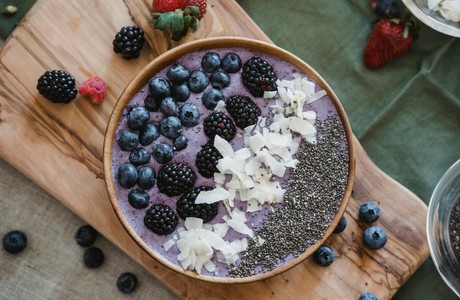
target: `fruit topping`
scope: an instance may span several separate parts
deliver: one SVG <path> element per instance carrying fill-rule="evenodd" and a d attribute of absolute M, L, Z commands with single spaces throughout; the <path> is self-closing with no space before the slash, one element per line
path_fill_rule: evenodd
<path fill-rule="evenodd" d="M 137 146 L 139 142 L 139 136 L 135 133 L 131 131 L 127 130 L 123 130 L 120 134 L 117 140 L 117 144 L 119 145 L 120 149 L 126 151 L 130 151 L 134 150 Z"/>
<path fill-rule="evenodd" d="M 51 71 L 46 71 L 38 80 L 37 85 L 37 89 L 41 95 L 50 101 L 54 103 L 62 103 L 66 104 L 71 102 L 76 96 L 78 92 L 75 86 L 75 80 L 73 76 L 66 71 L 58 70 Z"/>
<path fill-rule="evenodd" d="M 24 232 L 18 230 L 14 230 L 9 232 L 3 236 L 2 243 L 3 249 L 7 252 L 12 254 L 16 254 L 22 251 L 26 248 L 27 244 L 27 237 Z"/>
<path fill-rule="evenodd" d="M 164 164 L 170 162 L 174 154 L 174 151 L 172 146 L 168 144 L 164 143 L 156 143 L 158 144 L 154 144 L 153 149 L 152 155 L 157 162 L 161 164 Z"/>
<path fill-rule="evenodd" d="M 143 189 L 147 190 L 153 187 L 155 183 L 156 175 L 154 169 L 150 166 L 143 166 L 139 168 L 138 173 L 138 186 Z"/>
<path fill-rule="evenodd" d="M 361 294 L 358 300 L 378 300 L 378 297 L 372 293 L 370 292 L 364 292 L 366 293 Z"/>
<path fill-rule="evenodd" d="M 235 136 L 236 132 L 236 128 L 234 123 L 232 119 L 222 112 L 218 112 L 214 111 L 207 117 L 205 119 L 203 123 L 204 127 L 204 131 L 206 135 L 212 140 L 213 140 L 216 135 L 218 135 L 224 139 L 228 141 L 232 140 Z"/>
<path fill-rule="evenodd" d="M 318 250 L 317 249 L 313 255 L 313 257 L 314 261 L 319 265 L 325 267 L 330 266 L 333 262 L 335 258 L 335 256 L 334 252 L 330 247 L 326 245 L 322 245 Z"/>
<path fill-rule="evenodd" d="M 381 248 L 385 245 L 387 241 L 387 237 L 386 233 L 382 227 L 378 226 L 372 226 L 367 228 L 366 228 L 363 233 L 363 240 L 365 245 L 371 249 L 376 250 L 377 250 Z"/>
<path fill-rule="evenodd" d="M 219 160 L 223 157 L 219 152 L 213 145 L 213 143 L 209 142 L 202 146 L 196 157 L 196 164 L 198 172 L 204 177 L 208 178 L 212 178 L 214 174 L 219 172 L 216 166 Z"/>
<path fill-rule="evenodd" d="M 188 81 L 187 80 L 190 91 L 196 93 L 200 93 L 204 91 L 209 84 L 209 79 L 207 74 L 200 70 L 196 70 L 191 73 L 189 78 Z"/>
<path fill-rule="evenodd" d="M 158 76 L 149 81 L 149 89 L 150 93 L 154 98 L 155 100 L 159 101 L 160 104 L 162 102 L 160 101 L 166 97 L 171 95 L 171 83 L 166 79 Z"/>
<path fill-rule="evenodd" d="M 190 75 L 190 71 L 185 67 L 181 64 L 175 63 L 168 69 L 167 74 L 168 79 L 174 84 L 179 84 L 183 83 L 187 81 Z"/>
<path fill-rule="evenodd" d="M 177 225 L 178 221 L 178 217 L 176 213 L 168 206 L 164 204 L 154 204 L 148 209 L 144 218 L 144 223 L 146 227 L 155 233 L 159 235 L 166 235 L 174 231 Z"/>
<path fill-rule="evenodd" d="M 181 122 L 177 117 L 173 116 L 168 116 L 170 117 L 165 118 L 160 121 L 159 130 L 160 133 L 164 136 L 170 139 L 173 139 L 177 137 L 182 131 L 182 127 Z"/>
<path fill-rule="evenodd" d="M 160 108 L 162 113 L 166 116 L 177 116 L 179 111 L 179 108 L 177 104 L 173 99 L 172 97 L 166 97 L 161 101 Z"/>
<path fill-rule="evenodd" d="M 156 125 L 152 123 L 148 123 L 139 133 L 138 140 L 139 138 L 139 143 L 144 146 L 146 146 L 150 144 L 155 140 L 160 137 L 160 132 L 157 125 Z"/>
<path fill-rule="evenodd" d="M 229 52 L 231 53 L 228 53 L 222 58 L 221 63 L 221 69 L 228 73 L 236 73 L 240 70 L 242 66 L 242 62 L 240 57 L 237 54 Z"/>
<path fill-rule="evenodd" d="M 225 97 L 223 93 L 220 90 L 212 88 L 205 91 L 202 95 L 202 102 L 206 108 L 210 110 L 214 110 L 217 105 L 218 101 L 225 101 Z"/>
<path fill-rule="evenodd" d="M 149 163 L 151 155 L 150 154 L 146 149 L 140 147 L 138 148 L 137 148 L 132 151 L 131 152 L 129 156 L 129 160 L 134 166 L 138 166 L 143 165 Z"/>
<path fill-rule="evenodd" d="M 192 169 L 184 163 L 170 163 L 163 166 L 158 173 L 157 184 L 159 191 L 169 196 L 177 196 L 182 194 L 190 190 L 194 187 L 196 176 Z"/>
<path fill-rule="evenodd" d="M 187 84 L 186 83 L 182 83 L 184 84 L 174 85 L 172 88 L 171 94 L 174 100 L 178 102 L 183 102 L 187 100 L 190 96 L 191 93 L 189 88 Z"/>
<path fill-rule="evenodd" d="M 196 16 L 198 20 L 201 20 L 204 15 L 206 14 L 207 10 L 207 0 L 188 0 L 188 6 L 195 6 L 199 8 L 200 13 Z"/>
<path fill-rule="evenodd" d="M 144 107 L 148 110 L 152 112 L 156 112 L 160 110 L 160 108 L 161 100 L 157 100 L 151 95 L 147 95 L 145 99 L 144 100 Z"/>
<path fill-rule="evenodd" d="M 126 163 L 122 165 L 121 165 L 118 171 L 118 181 L 121 186 L 125 188 L 130 188 L 134 186 L 137 182 L 138 178 L 138 174 L 137 170 L 134 165 L 130 163 Z"/>
<path fill-rule="evenodd" d="M 378 205 L 376 203 L 372 202 L 367 202 L 360 206 L 359 213 L 359 215 L 360 219 L 366 223 L 371 223 L 377 220 L 380 216 L 380 209 Z"/>
<path fill-rule="evenodd" d="M 177 9 L 185 9 L 188 3 L 188 0 L 153 0 L 152 3 L 152 8 L 154 12 L 160 13 L 164 13 L 174 11 Z"/>
<path fill-rule="evenodd" d="M 118 33 L 117 32 L 113 41 L 113 51 L 116 53 L 121 53 L 124 59 L 133 59 L 139 57 L 142 48 L 144 43 L 144 33 L 142 29 L 136 26 L 126 26 L 122 27 Z"/>
<path fill-rule="evenodd" d="M 179 216 L 183 219 L 185 219 L 189 217 L 193 217 L 203 219 L 204 224 L 205 223 L 213 219 L 217 215 L 218 211 L 218 203 L 206 204 L 195 204 L 195 200 L 198 195 L 201 191 L 208 191 L 213 189 L 210 187 L 201 186 L 196 188 L 185 194 L 181 196 L 177 203 L 176 209 Z"/>
<path fill-rule="evenodd" d="M 101 104 L 105 98 L 106 94 L 106 84 L 102 79 L 97 76 L 95 76 L 90 78 L 82 83 L 79 89 L 79 93 L 83 96 L 89 96 L 94 104 Z"/>
<path fill-rule="evenodd" d="M 207 52 L 202 58 L 201 63 L 201 67 L 204 71 L 208 73 L 212 73 L 218 70 L 221 64 L 221 60 L 219 54 L 218 54 L 214 52 Z"/>
<path fill-rule="evenodd" d="M 379 17 L 384 17 L 399 18 L 401 14 L 400 12 L 400 8 L 397 0 L 372 0 L 371 3 L 371 7 Z"/>
<path fill-rule="evenodd" d="M 101 249 L 100 249 L 96 247 L 91 247 L 89 248 L 88 248 L 84 251 L 83 260 L 84 265 L 89 268 L 97 268 L 101 266 L 103 264 L 105 257 Z"/>
<path fill-rule="evenodd" d="M 180 107 L 179 112 L 179 119 L 183 126 L 188 127 L 192 127 L 196 126 L 199 122 L 199 121 L 201 114 L 198 108 L 195 104 L 187 103 L 186 103 Z"/>
<path fill-rule="evenodd" d="M 92 226 L 88 225 L 84 225 L 79 228 L 75 234 L 75 239 L 78 245 L 82 246 L 83 247 L 88 247 L 92 245 L 96 241 L 98 234 L 98 233 Z"/>
<path fill-rule="evenodd" d="M 125 272 L 118 277 L 116 284 L 119 291 L 125 294 L 127 294 L 131 293 L 136 289 L 137 285 L 137 277 L 133 274 L 129 272 Z"/>
<path fill-rule="evenodd" d="M 210 80 L 212 87 L 219 90 L 228 87 L 230 84 L 230 78 L 228 74 L 222 71 L 217 71 L 213 73 L 212 73 L 210 77 Z"/>
<path fill-rule="evenodd" d="M 173 150 L 175 151 L 179 151 L 183 150 L 187 147 L 188 143 L 188 140 L 186 136 L 181 134 L 173 140 Z"/>
<path fill-rule="evenodd" d="M 246 86 L 253 96 L 258 97 L 262 97 L 265 91 L 277 91 L 277 77 L 274 71 L 272 66 L 266 61 L 260 57 L 253 57 L 245 63 L 243 67 L 242 78 L 243 84 Z"/>
<path fill-rule="evenodd" d="M 135 107 L 128 113 L 127 120 L 127 124 L 130 130 L 139 130 L 143 128 L 147 123 L 150 117 L 149 112 L 145 107 Z"/>
<path fill-rule="evenodd" d="M 333 232 L 333 233 L 337 234 L 342 233 L 345 229 L 347 225 L 347 221 L 345 216 L 342 216 L 339 222 Z"/>
<path fill-rule="evenodd" d="M 144 190 L 139 188 L 138 188 L 131 190 L 128 195 L 128 201 L 133 208 L 140 209 L 146 208 L 148 206 L 150 198 L 149 194 Z"/>
<path fill-rule="evenodd" d="M 260 108 L 247 96 L 236 95 L 228 98 L 226 102 L 226 106 L 227 110 L 235 122 L 237 126 L 243 129 L 248 126 L 256 124 L 259 116 L 260 116 L 261 112 Z"/>

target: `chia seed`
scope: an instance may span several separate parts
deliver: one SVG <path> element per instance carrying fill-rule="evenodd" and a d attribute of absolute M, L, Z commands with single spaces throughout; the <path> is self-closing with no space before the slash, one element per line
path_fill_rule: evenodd
<path fill-rule="evenodd" d="M 241 263 L 229 270 L 229 277 L 246 277 L 273 270 L 278 266 L 298 256 L 324 236 L 339 208 L 347 184 L 349 161 L 345 131 L 339 119 L 335 117 L 329 116 L 323 121 L 317 121 L 317 144 L 302 142 L 296 157 L 299 161 L 298 165 L 292 172 L 284 187 L 286 190 L 283 203 L 267 216 L 259 228 L 254 229 L 256 240 L 261 237 L 265 242 L 260 245 L 253 240 L 249 241 L 248 249 L 241 255 Z"/>

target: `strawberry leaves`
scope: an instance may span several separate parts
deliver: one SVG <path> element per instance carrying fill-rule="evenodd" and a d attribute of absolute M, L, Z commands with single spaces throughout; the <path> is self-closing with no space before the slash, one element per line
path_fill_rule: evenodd
<path fill-rule="evenodd" d="M 151 25 L 155 28 L 161 30 L 171 30 L 173 41 L 179 41 L 188 34 L 189 27 L 194 33 L 198 27 L 199 23 L 200 9 L 196 6 L 187 6 L 184 10 L 178 9 L 169 12 L 161 13 L 153 12 L 151 19 Z"/>

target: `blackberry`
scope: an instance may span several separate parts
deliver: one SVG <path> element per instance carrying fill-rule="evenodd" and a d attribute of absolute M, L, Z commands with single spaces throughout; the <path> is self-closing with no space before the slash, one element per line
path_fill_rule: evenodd
<path fill-rule="evenodd" d="M 236 128 L 234 123 L 232 119 L 225 114 L 221 112 L 217 112 L 215 111 L 210 114 L 203 122 L 205 135 L 206 134 L 212 141 L 216 134 L 228 141 L 232 140 L 236 133 Z"/>
<path fill-rule="evenodd" d="M 148 209 L 144 218 L 144 223 L 146 227 L 155 233 L 161 235 L 166 235 L 174 231 L 177 225 L 178 221 L 178 217 L 176 213 L 168 206 L 163 204 L 154 204 Z"/>
<path fill-rule="evenodd" d="M 242 76 L 243 84 L 246 86 L 253 96 L 258 97 L 262 97 L 265 91 L 273 91 L 277 90 L 277 86 L 276 82 L 277 78 L 272 66 L 265 60 L 259 57 L 253 57 L 245 63 L 243 67 Z"/>
<path fill-rule="evenodd" d="M 133 59 L 139 56 L 144 43 L 144 33 L 142 29 L 136 26 L 126 26 L 121 28 L 121 29 L 115 36 L 113 43 L 113 51 L 116 53 L 121 53 L 124 59 Z"/>
<path fill-rule="evenodd" d="M 157 184 L 159 191 L 169 196 L 177 196 L 193 188 L 196 180 L 196 175 L 190 167 L 183 163 L 170 163 L 163 166 L 158 173 Z"/>
<path fill-rule="evenodd" d="M 248 97 L 246 96 L 235 95 L 228 98 L 226 102 L 226 106 L 227 110 L 235 122 L 237 126 L 243 129 L 248 126 L 256 124 L 259 116 L 260 116 L 261 112 L 260 108 Z"/>
<path fill-rule="evenodd" d="M 50 101 L 54 103 L 62 103 L 66 104 L 71 102 L 77 95 L 78 91 L 75 85 L 75 81 L 74 77 L 65 71 L 59 70 L 55 70 L 51 71 L 46 71 L 38 80 L 37 85 L 37 89 L 41 95 Z"/>
<path fill-rule="evenodd" d="M 213 144 L 209 142 L 203 145 L 201 149 L 197 154 L 195 163 L 197 167 L 198 172 L 204 177 L 209 178 L 213 177 L 214 173 L 219 172 L 216 166 L 217 166 L 218 160 L 222 158 L 222 156 L 219 152 L 213 145 Z"/>
<path fill-rule="evenodd" d="M 218 211 L 218 203 L 206 204 L 195 204 L 195 200 L 198 195 L 201 191 L 208 191 L 213 189 L 210 187 L 202 186 L 196 188 L 185 194 L 178 200 L 176 206 L 176 210 L 178 214 L 182 219 L 186 219 L 188 217 L 194 217 L 203 219 L 203 222 L 207 222 L 213 219 L 217 215 Z"/>

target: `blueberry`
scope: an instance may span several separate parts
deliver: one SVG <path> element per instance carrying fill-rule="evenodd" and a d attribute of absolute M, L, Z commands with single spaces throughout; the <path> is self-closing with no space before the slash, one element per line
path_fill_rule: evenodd
<path fill-rule="evenodd" d="M 131 151 L 135 149 L 137 146 L 139 142 L 139 136 L 135 133 L 128 130 L 123 130 L 120 134 L 117 140 L 117 142 L 121 150 L 127 151 Z"/>
<path fill-rule="evenodd" d="M 150 154 L 146 149 L 142 148 L 136 148 L 130 153 L 129 158 L 130 162 L 135 166 L 143 165 L 148 163 L 150 160 L 151 155 Z"/>
<path fill-rule="evenodd" d="M 364 292 L 366 293 L 361 294 L 358 300 L 378 300 L 378 297 L 372 293 L 370 292 Z"/>
<path fill-rule="evenodd" d="M 127 117 L 127 121 L 128 127 L 132 130 L 139 130 L 143 128 L 147 123 L 149 119 L 149 111 L 144 107 L 134 107 L 129 113 Z"/>
<path fill-rule="evenodd" d="M 228 74 L 222 71 L 217 71 L 213 73 L 212 73 L 210 77 L 210 80 L 212 87 L 219 90 L 228 87 L 230 84 L 230 78 Z"/>
<path fill-rule="evenodd" d="M 242 63 L 241 59 L 237 54 L 229 52 L 222 59 L 221 63 L 221 67 L 225 72 L 230 73 L 234 73 L 238 72 L 241 68 L 242 67 Z"/>
<path fill-rule="evenodd" d="M 100 267 L 103 263 L 105 258 L 103 253 L 100 248 L 94 247 L 90 247 L 85 250 L 83 257 L 83 261 L 85 266 L 89 268 L 96 268 Z"/>
<path fill-rule="evenodd" d="M 207 109 L 212 110 L 216 107 L 217 104 L 220 100 L 225 101 L 225 97 L 221 91 L 216 89 L 208 89 L 203 93 L 202 97 L 202 101 L 204 105 Z"/>
<path fill-rule="evenodd" d="M 399 18 L 401 13 L 400 14 L 400 9 L 398 4 L 396 0 L 378 0 L 375 9 L 376 14 L 381 17 L 386 16 L 393 18 Z"/>
<path fill-rule="evenodd" d="M 154 145 L 152 155 L 157 162 L 163 164 L 170 162 L 174 154 L 173 148 L 171 145 L 164 143 L 158 143 Z"/>
<path fill-rule="evenodd" d="M 343 232 L 345 229 L 347 225 L 347 221 L 345 217 L 346 216 L 342 216 L 339 222 L 333 232 L 334 233 L 338 234 Z"/>
<path fill-rule="evenodd" d="M 177 116 L 178 114 L 179 108 L 176 102 L 171 97 L 167 97 L 161 101 L 161 105 L 160 108 L 164 115 L 167 116 Z"/>
<path fill-rule="evenodd" d="M 385 231 L 381 227 L 377 226 L 373 226 L 366 228 L 363 233 L 363 240 L 365 245 L 371 249 L 376 250 L 381 248 L 386 244 L 387 240 L 387 236 Z"/>
<path fill-rule="evenodd" d="M 156 175 L 154 169 L 150 166 L 144 166 L 138 169 L 138 186 L 146 190 L 150 189 L 154 186 L 156 178 Z"/>
<path fill-rule="evenodd" d="M 176 117 L 174 116 L 170 116 L 166 118 L 165 118 L 160 121 L 159 130 L 162 135 L 168 138 L 173 139 L 177 137 L 181 132 L 182 131 L 181 124 L 180 120 Z"/>
<path fill-rule="evenodd" d="M 126 188 L 130 188 L 134 186 L 136 183 L 138 179 L 138 174 L 136 168 L 130 163 L 126 163 L 122 165 L 121 165 L 118 171 L 118 181 L 122 187 Z"/>
<path fill-rule="evenodd" d="M 148 95 L 144 100 L 144 107 L 148 110 L 152 112 L 155 112 L 160 110 L 160 106 L 161 102 L 160 101 L 155 99 L 152 95 Z"/>
<path fill-rule="evenodd" d="M 170 96 L 171 92 L 171 86 L 170 82 L 166 78 L 160 77 L 154 77 L 149 83 L 149 90 L 151 95 L 157 100 L 161 100 L 168 96 Z"/>
<path fill-rule="evenodd" d="M 214 52 L 207 52 L 202 58 L 201 64 L 201 68 L 206 72 L 211 73 L 218 70 L 220 66 L 221 62 L 220 55 Z"/>
<path fill-rule="evenodd" d="M 150 123 L 146 125 L 144 129 L 139 132 L 139 141 L 141 145 L 146 146 L 150 144 L 155 140 L 160 137 L 160 133 L 157 125 L 153 124 L 154 123 Z"/>
<path fill-rule="evenodd" d="M 172 96 L 175 101 L 179 102 L 183 102 L 187 100 L 190 96 L 190 94 L 191 94 L 187 84 L 183 83 L 185 84 L 176 85 L 172 87 Z"/>
<path fill-rule="evenodd" d="M 313 255 L 313 258 L 316 263 L 323 267 L 330 266 L 333 262 L 335 258 L 335 256 L 334 252 L 329 246 L 323 245 L 318 249 L 317 249 Z"/>
<path fill-rule="evenodd" d="M 175 63 L 167 72 L 167 76 L 170 81 L 175 84 L 179 84 L 185 82 L 189 78 L 190 74 L 189 70 L 187 68 L 180 64 Z"/>
<path fill-rule="evenodd" d="M 174 139 L 173 143 L 173 147 L 174 151 L 180 151 L 186 148 L 188 144 L 188 140 L 186 136 L 181 134 L 182 135 L 180 135 Z"/>
<path fill-rule="evenodd" d="M 200 93 L 204 91 L 205 89 L 209 84 L 209 79 L 207 75 L 203 71 L 199 70 L 194 70 L 191 74 L 188 80 L 188 84 L 190 91 L 196 93 Z"/>
<path fill-rule="evenodd" d="M 179 117 L 181 122 L 183 126 L 187 127 L 191 127 L 195 126 L 199 123 L 199 119 L 201 115 L 201 114 L 197 106 L 193 104 L 189 103 L 186 103 L 180 107 L 179 113 Z"/>
<path fill-rule="evenodd" d="M 79 228 L 75 234 L 75 239 L 78 245 L 82 246 L 83 247 L 88 247 L 92 245 L 96 240 L 98 235 L 98 233 L 92 226 L 88 225 L 84 225 Z"/>
<path fill-rule="evenodd" d="M 359 212 L 359 216 L 361 220 L 367 223 L 371 223 L 379 219 L 380 215 L 380 209 L 378 205 L 376 203 L 372 202 L 368 202 L 360 206 Z"/>
<path fill-rule="evenodd" d="M 128 201 L 133 208 L 140 209 L 146 208 L 149 204 L 150 196 L 145 190 L 138 188 L 131 190 L 128 195 Z"/>
<path fill-rule="evenodd" d="M 127 272 L 122 274 L 118 277 L 117 282 L 116 284 L 119 291 L 126 294 L 132 293 L 136 288 L 137 286 L 137 277 L 133 274 L 129 272 Z"/>
<path fill-rule="evenodd" d="M 4 235 L 2 241 L 3 249 L 7 252 L 12 254 L 16 254 L 22 251 L 26 248 L 27 244 L 27 237 L 24 232 L 17 230 L 13 230 Z"/>

